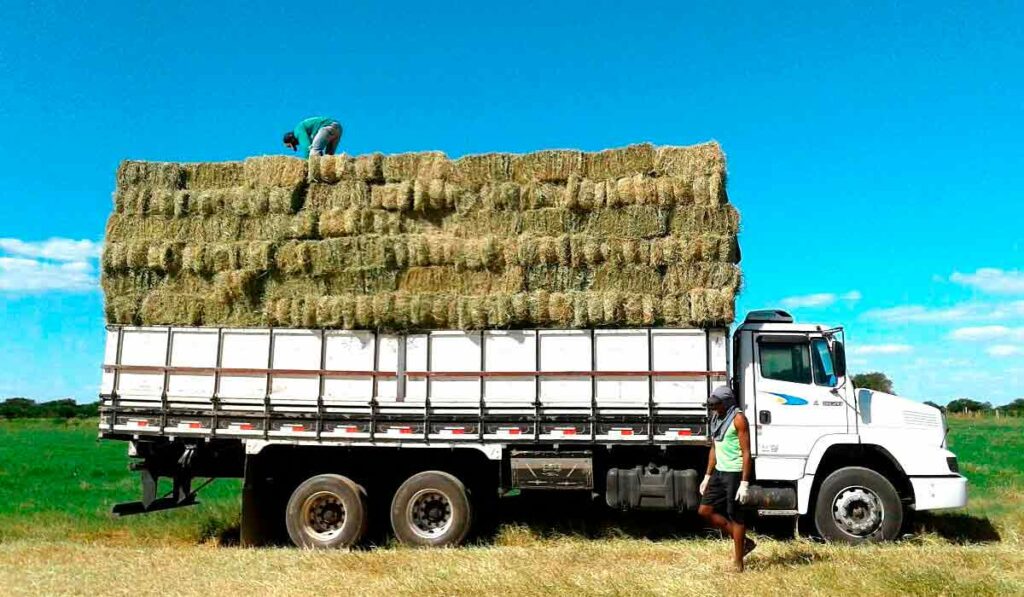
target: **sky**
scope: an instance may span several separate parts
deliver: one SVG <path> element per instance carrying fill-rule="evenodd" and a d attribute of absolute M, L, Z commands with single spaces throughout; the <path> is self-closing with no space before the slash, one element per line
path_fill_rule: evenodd
<path fill-rule="evenodd" d="M 308 115 L 331 115 L 345 125 L 340 150 L 351 154 L 439 149 L 454 157 L 471 153 L 569 147 L 594 150 L 646 141 L 680 145 L 717 139 L 728 155 L 729 197 L 742 213 L 743 290 L 736 310 L 782 306 L 803 321 L 845 326 L 851 370 L 887 372 L 900 395 L 943 403 L 960 396 L 1001 404 L 1024 394 L 1024 5 L 1016 2 L 682 2 L 648 3 L 588 2 L 443 3 L 319 3 L 313 11 L 291 3 L 250 1 L 241 8 L 210 2 L 23 2 L 5 2 L 0 23 L 0 396 L 96 400 L 105 328 L 97 262 L 120 160 L 208 161 L 284 152 L 280 135 Z"/>

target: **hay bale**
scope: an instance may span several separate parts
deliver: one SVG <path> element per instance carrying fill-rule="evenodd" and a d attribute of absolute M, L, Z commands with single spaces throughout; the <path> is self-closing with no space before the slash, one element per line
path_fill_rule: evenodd
<path fill-rule="evenodd" d="M 383 160 L 383 179 L 388 182 L 410 181 L 414 179 L 446 179 L 451 176 L 453 169 L 452 163 L 444 153 L 439 151 L 429 151 L 425 152 L 412 152 L 385 156 Z"/>
<path fill-rule="evenodd" d="M 402 182 L 392 183 L 387 183 L 383 185 L 375 185 L 370 188 L 370 207 L 380 209 L 384 209 L 394 211 L 406 211 L 412 208 L 413 204 L 413 194 L 414 186 L 412 182 L 407 180 Z"/>
<path fill-rule="evenodd" d="M 577 150 L 546 150 L 513 156 L 511 163 L 511 179 L 519 183 L 540 182 L 567 182 L 572 176 L 583 177 L 583 153 Z"/>
<path fill-rule="evenodd" d="M 401 214 L 378 209 L 367 209 L 353 208 L 344 210 L 336 209 L 328 210 L 319 216 L 319 233 L 322 238 L 331 238 L 364 234 L 398 234 L 402 232 L 403 223 Z"/>
<path fill-rule="evenodd" d="M 116 184 L 120 188 L 146 186 L 155 188 L 176 190 L 183 188 L 184 176 L 184 171 L 181 164 L 161 162 L 152 162 L 125 160 L 119 165 L 116 175 Z"/>
<path fill-rule="evenodd" d="M 362 248 L 367 241 L 363 238 L 349 237 L 343 237 L 316 241 L 305 241 L 311 246 L 310 265 L 310 273 L 322 276 L 336 271 L 349 269 L 367 265 L 382 267 L 385 266 L 366 262 L 366 251 Z"/>
<path fill-rule="evenodd" d="M 725 171 L 725 156 L 717 142 L 712 142 L 690 146 L 663 146 L 656 149 L 654 169 L 658 176 L 677 176 L 690 180 L 716 173 Z"/>
<path fill-rule="evenodd" d="M 246 308 L 252 308 L 259 300 L 263 292 L 262 284 L 266 277 L 260 272 L 253 270 L 235 270 L 216 273 L 212 282 L 212 291 L 209 298 L 222 305 L 234 305 L 238 303 L 246 303 Z"/>
<path fill-rule="evenodd" d="M 307 176 L 307 164 L 305 160 L 286 156 L 262 156 L 247 158 L 243 164 L 243 173 L 246 184 L 252 187 L 284 187 L 289 188 L 304 187 Z"/>
<path fill-rule="evenodd" d="M 583 177 L 600 180 L 607 179 L 615 179 L 636 174 L 646 175 L 654 173 L 656 154 L 654 146 L 648 142 L 625 147 L 594 152 L 583 153 Z"/>
<path fill-rule="evenodd" d="M 690 311 L 689 312 L 689 322 L 695 325 L 707 326 L 718 325 L 726 325 L 732 322 L 735 316 L 735 294 L 729 289 L 706 288 L 691 290 L 688 294 Z"/>
<path fill-rule="evenodd" d="M 521 216 L 520 233 L 539 236 L 559 236 L 570 233 L 578 227 L 581 220 L 581 215 L 568 209 L 558 208 L 544 208 L 522 211 Z"/>
<path fill-rule="evenodd" d="M 183 173 L 182 184 L 185 189 L 207 189 L 240 186 L 245 184 L 245 175 L 243 162 L 235 161 L 231 162 L 207 162 L 184 164 L 182 166 Z"/>
<path fill-rule="evenodd" d="M 471 194 L 464 193 L 462 189 L 442 179 L 416 179 L 413 183 L 413 192 L 412 209 L 419 211 L 434 210 L 452 210 L 465 195 L 474 196 Z"/>
<path fill-rule="evenodd" d="M 203 310 L 205 297 L 158 289 L 150 292 L 142 299 L 138 317 L 142 325 L 174 325 L 197 326 L 203 323 Z"/>
<path fill-rule="evenodd" d="M 729 236 L 734 236 L 738 234 L 740 225 L 738 212 L 731 204 L 717 206 L 703 205 L 682 206 L 668 211 L 669 224 L 668 229 L 670 235 L 676 237 L 689 237 L 706 234 Z"/>
<path fill-rule="evenodd" d="M 715 263 L 692 263 L 684 265 L 671 265 L 667 267 L 664 276 L 663 292 L 670 294 L 679 294 L 686 293 L 696 288 L 710 288 L 726 290 L 734 294 L 739 290 L 741 283 L 740 269 L 735 264 L 719 262 Z"/>
<path fill-rule="evenodd" d="M 457 213 L 444 218 L 442 226 L 444 233 L 457 237 L 470 238 L 485 235 L 508 237 L 518 235 L 520 226 L 520 215 L 515 212 L 486 212 L 477 211 L 468 213 Z"/>
<path fill-rule="evenodd" d="M 525 269 L 525 286 L 528 291 L 568 292 L 573 291 L 583 291 L 591 288 L 593 281 L 593 271 L 588 269 L 581 269 L 559 266 L 538 266 Z"/>
<path fill-rule="evenodd" d="M 314 243 L 306 241 L 289 241 L 277 246 L 274 257 L 275 269 L 287 275 L 306 274 L 312 272 L 314 257 Z"/>
<path fill-rule="evenodd" d="M 574 227 L 574 231 L 585 234 L 606 237 L 615 237 L 641 239 L 648 239 L 663 236 L 667 233 L 667 216 L 665 211 L 653 206 L 629 206 L 618 209 L 609 209 L 590 212 L 581 217 L 578 224 Z"/>
<path fill-rule="evenodd" d="M 497 273 L 486 271 L 467 271 L 448 266 L 428 266 L 424 267 L 414 266 L 400 273 L 397 282 L 397 290 L 404 293 L 415 294 L 447 292 L 466 294 L 514 293 L 524 290 L 524 273 L 521 268 L 513 267 Z"/>
<path fill-rule="evenodd" d="M 594 269 L 589 285 L 578 290 L 590 290 L 602 292 L 609 291 L 614 291 L 637 294 L 659 294 L 662 289 L 662 277 L 658 270 L 649 267 L 632 265 L 627 266 L 615 265 L 604 265 Z"/>
<path fill-rule="evenodd" d="M 309 158 L 308 182 L 334 183 L 345 180 L 367 182 L 383 182 L 383 155 L 379 153 L 355 156 L 355 157 L 344 154 L 333 156 L 313 156 Z"/>
<path fill-rule="evenodd" d="M 453 162 L 452 180 L 464 187 L 471 190 L 475 190 L 488 183 L 499 183 L 511 180 L 511 170 L 512 156 L 504 153 L 489 153 L 485 154 L 463 156 Z"/>
<path fill-rule="evenodd" d="M 320 212 L 332 209 L 364 208 L 370 206 L 370 187 L 366 182 L 359 180 L 346 180 L 333 184 L 311 183 L 307 189 L 305 204 L 307 209 Z"/>

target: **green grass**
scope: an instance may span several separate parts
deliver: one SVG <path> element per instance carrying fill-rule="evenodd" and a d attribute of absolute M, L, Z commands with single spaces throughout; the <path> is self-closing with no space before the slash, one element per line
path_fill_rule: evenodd
<path fill-rule="evenodd" d="M 415 550 L 392 546 L 347 552 L 315 552 L 293 549 L 238 549 L 221 547 L 220 537 L 238 522 L 239 481 L 219 480 L 201 494 L 202 503 L 197 507 L 119 519 L 108 514 L 113 503 L 138 499 L 138 478 L 127 470 L 126 444 L 96 441 L 95 420 L 55 423 L 47 421 L 0 422 L 0 582 L 5 594 L 103 594 L 160 595 L 307 594 L 311 591 L 379 595 L 470 595 L 514 591 L 530 594 L 729 594 L 737 592 L 755 594 L 833 595 L 837 593 L 931 595 L 1024 595 L 1024 419 L 953 419 L 949 441 L 970 481 L 970 506 L 964 511 L 924 516 L 918 536 L 895 544 L 853 547 L 759 536 L 760 546 L 748 559 L 748 571 L 740 582 L 728 573 L 729 547 L 726 541 L 704 538 L 690 518 L 657 513 L 627 520 L 607 515 L 590 516 L 586 507 L 557 507 L 558 500 L 510 500 L 497 535 L 457 550 Z"/>
<path fill-rule="evenodd" d="M 151 544 L 194 543 L 216 538 L 238 526 L 240 481 L 221 478 L 202 491 L 199 506 L 119 519 L 109 514 L 112 504 L 139 499 L 138 475 L 127 470 L 126 443 L 96 440 L 96 420 L 88 419 L 63 423 L 33 420 L 0 422 L 0 542 L 18 539 L 64 539 Z M 1024 418 L 960 418 L 950 418 L 949 446 L 959 457 L 962 472 L 970 479 L 970 504 L 966 511 L 926 516 L 924 528 L 955 534 L 955 525 L 975 525 L 982 520 L 992 524 L 1002 534 L 1018 535 L 1024 532 Z M 514 520 L 528 521 L 535 534 L 549 536 L 568 533 L 591 537 L 615 534 L 616 519 L 594 519 L 551 520 L 530 511 L 543 503 L 508 504 Z M 647 537 L 672 536 L 672 528 L 665 534 L 627 528 L 626 532 Z"/>
<path fill-rule="evenodd" d="M 140 496 L 139 474 L 128 471 L 127 443 L 97 440 L 97 423 L 93 418 L 62 422 L 19 420 L 0 422 L 0 542 L 15 539 L 127 540 L 133 543 L 200 541 L 236 524 L 238 520 L 240 481 L 222 478 L 203 490 L 200 506 L 118 519 L 109 512 L 114 503 L 137 500 Z"/>

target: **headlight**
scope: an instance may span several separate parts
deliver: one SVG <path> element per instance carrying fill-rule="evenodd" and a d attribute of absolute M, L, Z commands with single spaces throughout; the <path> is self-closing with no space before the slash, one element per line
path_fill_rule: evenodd
<path fill-rule="evenodd" d="M 958 461 L 956 456 L 948 456 L 947 459 L 947 464 L 950 472 L 955 473 L 959 473 Z"/>

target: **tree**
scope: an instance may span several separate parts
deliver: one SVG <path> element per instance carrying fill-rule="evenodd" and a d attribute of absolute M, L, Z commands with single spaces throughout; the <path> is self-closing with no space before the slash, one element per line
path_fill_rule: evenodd
<path fill-rule="evenodd" d="M 853 375 L 851 379 L 855 388 L 868 389 L 891 394 L 895 393 L 892 382 L 883 372 L 870 372 Z"/>
<path fill-rule="evenodd" d="M 1003 414 L 1012 414 L 1017 416 L 1024 415 L 1024 398 L 1018 398 L 1005 405 L 996 408 L 996 410 Z"/>
<path fill-rule="evenodd" d="M 981 402 L 967 398 L 959 398 L 949 402 L 946 406 L 946 410 L 951 413 L 983 413 L 992 411 L 992 405 L 988 402 Z"/>

